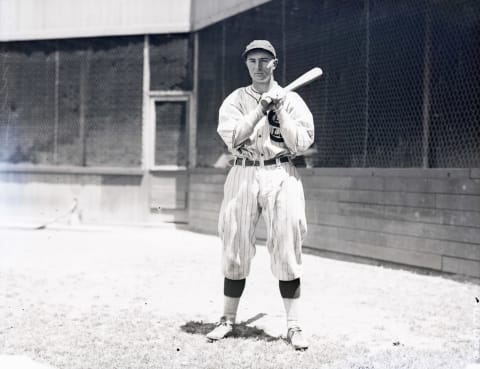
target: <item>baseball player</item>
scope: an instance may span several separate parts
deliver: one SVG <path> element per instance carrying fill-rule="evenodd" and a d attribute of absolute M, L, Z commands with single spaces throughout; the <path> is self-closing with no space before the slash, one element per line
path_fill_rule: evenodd
<path fill-rule="evenodd" d="M 302 268 L 301 256 L 302 242 L 307 230 L 303 186 L 291 158 L 306 151 L 314 141 L 314 128 L 312 114 L 300 96 L 294 92 L 285 92 L 273 78 L 278 62 L 275 49 L 268 40 L 255 40 L 247 45 L 242 55 L 252 81 L 251 85 L 234 90 L 224 101 L 219 110 L 219 122 L 217 131 L 234 157 L 234 164 L 228 174 L 224 187 L 224 197 L 219 216 L 219 234 L 223 244 L 222 258 L 224 278 L 224 312 L 216 328 L 206 335 L 211 342 L 223 338 L 232 332 L 240 300 L 255 252 L 255 228 L 262 213 L 267 224 L 267 246 L 270 256 L 272 273 L 279 281 L 280 294 L 283 298 L 287 321 L 287 341 L 296 349 L 303 350 L 309 347 L 302 334 L 299 318 L 299 304 Z"/>

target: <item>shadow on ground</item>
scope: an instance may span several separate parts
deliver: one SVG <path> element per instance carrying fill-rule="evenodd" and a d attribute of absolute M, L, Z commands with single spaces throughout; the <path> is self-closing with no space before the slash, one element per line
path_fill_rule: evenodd
<path fill-rule="evenodd" d="M 235 338 L 251 339 L 269 341 L 273 341 L 282 340 L 282 337 L 275 337 L 268 334 L 263 330 L 256 327 L 248 326 L 253 322 L 266 314 L 258 314 L 258 315 L 246 321 L 235 324 L 234 331 L 228 336 Z M 212 323 L 206 323 L 202 321 L 189 321 L 180 327 L 182 331 L 187 333 L 194 334 L 205 335 L 215 328 L 216 324 Z"/>

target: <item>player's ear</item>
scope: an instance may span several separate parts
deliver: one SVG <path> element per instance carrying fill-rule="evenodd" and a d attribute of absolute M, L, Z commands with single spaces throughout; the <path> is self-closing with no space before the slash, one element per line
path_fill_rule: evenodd
<path fill-rule="evenodd" d="M 278 60 L 276 57 L 273 62 L 272 70 L 275 70 L 277 68 L 278 64 Z"/>

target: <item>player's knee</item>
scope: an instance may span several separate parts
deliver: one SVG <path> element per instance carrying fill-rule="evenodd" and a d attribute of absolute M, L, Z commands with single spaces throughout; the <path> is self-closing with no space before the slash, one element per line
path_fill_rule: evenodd
<path fill-rule="evenodd" d="M 289 281 L 284 281 L 280 280 L 279 283 L 280 295 L 281 293 L 282 298 L 299 298 L 301 293 L 301 287 L 300 278 L 299 278 Z"/>

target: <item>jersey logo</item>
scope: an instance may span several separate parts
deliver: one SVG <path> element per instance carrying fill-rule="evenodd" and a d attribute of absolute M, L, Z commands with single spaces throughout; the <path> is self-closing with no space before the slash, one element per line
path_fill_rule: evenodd
<path fill-rule="evenodd" d="M 275 142 L 284 142 L 284 140 L 280 132 L 280 126 L 277 115 L 274 111 L 269 111 L 267 118 L 270 125 L 270 139 Z"/>

